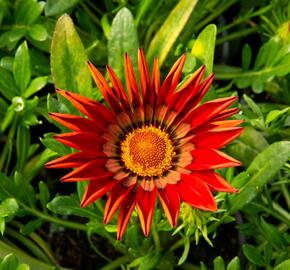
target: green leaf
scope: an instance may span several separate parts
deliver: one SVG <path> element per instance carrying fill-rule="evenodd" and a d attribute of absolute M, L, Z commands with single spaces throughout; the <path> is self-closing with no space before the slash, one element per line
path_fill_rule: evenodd
<path fill-rule="evenodd" d="M 15 12 L 15 19 L 18 24 L 22 24 L 27 25 L 33 24 L 39 17 L 43 11 L 45 4 L 46 3 L 42 1 L 38 2 L 34 0 L 18 0 L 20 1 L 16 1 Z"/>
<path fill-rule="evenodd" d="M 16 213 L 19 208 L 17 201 L 13 198 L 8 198 L 1 202 L 0 207 L 0 217 L 7 217 L 12 216 Z"/>
<path fill-rule="evenodd" d="M 8 71 L 12 72 L 13 68 L 13 64 L 14 58 L 10 56 L 5 56 L 1 58 L 0 63 L 0 67 L 1 67 L 7 70 Z"/>
<path fill-rule="evenodd" d="M 268 124 L 274 121 L 278 118 L 287 113 L 290 109 L 290 107 L 288 107 L 282 110 L 273 110 L 268 113 L 266 119 L 266 124 Z"/>
<path fill-rule="evenodd" d="M 29 97 L 37 92 L 46 86 L 46 85 L 48 81 L 48 76 L 41 76 L 43 77 L 38 77 L 33 79 L 30 84 L 28 88 L 25 91 L 23 95 L 25 98 L 29 98 Z"/>
<path fill-rule="evenodd" d="M 180 265 L 185 262 L 188 256 L 190 248 L 190 238 L 188 237 L 184 237 L 184 249 L 182 254 L 177 264 L 178 265 Z"/>
<path fill-rule="evenodd" d="M 57 88 L 63 89 L 79 93 L 85 96 L 92 97 L 92 82 L 91 75 L 87 66 L 87 58 L 85 49 L 75 29 L 72 21 L 69 15 L 65 14 L 58 19 L 54 33 L 51 48 L 51 69 L 53 80 Z"/>
<path fill-rule="evenodd" d="M 154 57 L 158 57 L 160 66 L 162 65 L 175 42 L 179 36 L 182 30 L 186 24 L 194 8 L 197 3 L 197 0 L 181 0 L 173 9 L 167 18 L 153 38 L 149 46 L 147 54 L 147 58 L 150 68 L 153 64 Z"/>
<path fill-rule="evenodd" d="M 48 94 L 47 99 L 47 108 L 48 112 L 68 113 L 69 113 L 69 110 L 66 105 L 57 99 L 55 98 L 50 94 Z"/>
<path fill-rule="evenodd" d="M 48 34 L 44 26 L 43 26 L 39 24 L 34 24 L 29 28 L 28 33 L 31 38 L 37 41 L 45 41 L 48 36 Z"/>
<path fill-rule="evenodd" d="M 25 92 L 24 91 L 27 87 L 30 81 L 31 77 L 30 58 L 28 48 L 26 41 L 20 45 L 16 51 L 15 57 L 13 65 L 13 73 L 15 80 L 16 84 L 20 90 L 21 93 Z"/>
<path fill-rule="evenodd" d="M 5 230 L 6 227 L 5 218 L 1 217 L 0 218 L 0 232 L 3 237 Z"/>
<path fill-rule="evenodd" d="M 248 167 L 252 161 L 256 156 L 258 154 L 262 151 L 267 147 L 268 147 L 268 143 L 261 132 L 256 131 L 255 129 L 250 126 L 247 126 L 239 137 L 231 145 L 227 147 L 227 152 L 234 157 L 242 162 L 243 167 Z"/>
<path fill-rule="evenodd" d="M 59 197 L 55 197 L 52 201 L 47 204 L 47 208 L 54 213 L 62 215 L 74 215 L 93 219 L 97 218 L 97 215 L 92 211 L 88 210 L 88 208 L 80 208 L 80 202 L 75 198 L 77 197 L 65 196 L 57 196 Z"/>
<path fill-rule="evenodd" d="M 46 206 L 50 199 L 50 193 L 48 188 L 45 182 L 41 181 L 39 183 L 39 198 L 41 205 L 44 211 L 45 209 L 46 211 Z"/>
<path fill-rule="evenodd" d="M 250 97 L 245 94 L 243 96 L 244 99 L 251 109 L 257 116 L 262 117 L 263 117 L 263 113 L 261 111 L 259 107 Z"/>
<path fill-rule="evenodd" d="M 288 259 L 284 261 L 275 267 L 274 270 L 289 270 L 290 268 L 290 259 Z"/>
<path fill-rule="evenodd" d="M 243 252 L 248 260 L 255 265 L 262 266 L 266 266 L 264 259 L 257 248 L 252 245 L 248 244 L 244 244 L 242 248 L 243 250 Z"/>
<path fill-rule="evenodd" d="M 9 100 L 12 100 L 13 97 L 19 95 L 20 93 L 10 72 L 5 69 L 1 67 L 0 68 L 0 91 L 3 96 Z"/>
<path fill-rule="evenodd" d="M 30 220 L 29 222 L 24 225 L 21 226 L 20 231 L 21 233 L 25 235 L 29 235 L 39 228 L 42 224 L 42 219 L 33 219 L 35 220 Z"/>
<path fill-rule="evenodd" d="M 240 270 L 240 263 L 239 256 L 238 258 L 237 256 L 233 258 L 229 263 L 226 268 L 226 270 Z"/>
<path fill-rule="evenodd" d="M 252 57 L 252 52 L 250 46 L 247 44 L 245 44 L 242 50 L 242 69 L 245 71 L 249 69 L 251 63 Z"/>
<path fill-rule="evenodd" d="M 43 139 L 40 139 L 43 145 L 55 152 L 59 154 L 61 156 L 66 155 L 71 153 L 70 149 L 66 146 L 59 142 L 53 138 L 54 133 L 46 133 Z"/>
<path fill-rule="evenodd" d="M 235 212 L 242 208 L 256 197 L 256 195 L 260 193 L 264 185 L 268 183 L 273 178 L 286 162 L 290 156 L 290 142 L 286 141 L 282 141 L 271 144 L 263 151 L 257 155 L 247 170 L 250 176 L 250 180 L 243 187 L 240 191 L 240 193 L 230 198 L 230 203 L 231 207 L 229 211 L 231 213 Z"/>
<path fill-rule="evenodd" d="M 225 270 L 225 267 L 223 258 L 220 256 L 219 256 L 215 258 L 213 262 L 214 264 L 214 270 Z"/>
<path fill-rule="evenodd" d="M 269 242 L 273 247 L 277 248 L 282 250 L 287 248 L 287 243 L 283 237 L 283 234 L 273 225 L 266 222 L 262 216 L 261 218 L 261 229 L 263 230 L 263 234 L 262 234 Z"/>
<path fill-rule="evenodd" d="M 202 63 L 206 66 L 206 70 L 205 74 L 208 75 L 212 72 L 213 63 L 214 59 L 215 44 L 216 38 L 216 31 L 217 33 L 216 25 L 212 24 L 210 24 L 202 30 L 202 31 L 198 36 L 193 45 L 191 53 L 194 56 Z"/>
<path fill-rule="evenodd" d="M 20 124 L 17 128 L 16 145 L 17 160 L 16 165 L 16 170 L 21 171 L 22 171 L 23 168 L 27 161 L 28 156 L 28 152 L 30 143 L 30 134 L 29 130 L 25 127 L 21 125 Z"/>
<path fill-rule="evenodd" d="M 124 81 L 125 76 L 124 73 L 124 56 L 126 52 L 130 55 L 134 67 L 137 67 L 137 61 L 138 39 L 137 32 L 134 24 L 134 20 L 132 14 L 128 9 L 124 7 L 118 12 L 113 20 L 111 28 L 110 33 L 108 44 L 108 58 L 109 64 L 113 69 L 121 80 Z"/>
<path fill-rule="evenodd" d="M 45 15 L 48 16 L 53 16 L 57 15 L 62 14 L 69 9 L 76 5 L 80 0 L 48 0 L 46 1 L 45 10 Z"/>
<path fill-rule="evenodd" d="M 15 270 L 17 267 L 19 263 L 19 262 L 17 258 L 14 254 L 10 254 L 6 256 L 5 256 L 0 265 L 0 270 Z"/>
<path fill-rule="evenodd" d="M 17 268 L 15 269 L 18 270 L 30 270 L 30 267 L 26 264 L 19 264 Z"/>

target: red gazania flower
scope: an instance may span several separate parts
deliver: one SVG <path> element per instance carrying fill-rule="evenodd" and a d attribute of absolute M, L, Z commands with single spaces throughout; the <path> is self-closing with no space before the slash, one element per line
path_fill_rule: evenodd
<path fill-rule="evenodd" d="M 141 93 L 140 99 L 139 89 L 129 55 L 125 54 L 126 91 L 112 69 L 107 65 L 107 70 L 112 87 L 107 82 L 101 73 L 89 62 L 89 69 L 109 108 L 96 101 L 68 91 L 58 90 L 57 92 L 71 102 L 85 117 L 67 114 L 51 113 L 51 118 L 73 131 L 55 136 L 56 140 L 79 151 L 54 160 L 45 165 L 49 168 L 77 168 L 60 179 L 65 182 L 89 181 L 80 206 L 85 207 L 108 193 L 104 214 L 104 222 L 108 223 L 116 211 L 119 210 L 117 233 L 117 238 L 122 239 L 133 211 L 136 207 L 144 234 L 149 236 L 155 205 L 158 198 L 171 225 L 176 226 L 181 202 L 185 202 L 195 208 L 210 211 L 216 211 L 217 207 L 211 191 L 237 192 L 214 169 L 241 165 L 238 161 L 218 150 L 239 136 L 242 130 L 239 120 L 225 120 L 239 110 L 235 108 L 228 108 L 238 98 L 234 97 L 221 98 L 198 105 L 212 83 L 214 76 L 212 75 L 201 81 L 206 67 L 199 68 L 183 85 L 178 86 L 186 56 L 181 56 L 173 66 L 161 86 L 158 60 L 154 61 L 153 73 L 151 79 L 143 52 L 138 50 L 138 64 Z"/>

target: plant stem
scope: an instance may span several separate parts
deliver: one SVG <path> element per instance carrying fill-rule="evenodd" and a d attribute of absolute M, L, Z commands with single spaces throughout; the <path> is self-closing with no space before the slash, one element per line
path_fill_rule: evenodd
<path fill-rule="evenodd" d="M 156 226 L 156 225 L 153 221 L 152 228 L 152 235 L 155 246 L 155 248 L 157 252 L 160 251 L 160 241 L 158 232 Z"/>
<path fill-rule="evenodd" d="M 253 202 L 249 203 L 256 207 L 264 211 L 281 221 L 286 224 L 290 227 L 290 215 L 282 208 L 276 203 L 273 202 L 273 210 L 262 204 L 255 202 Z"/>
<path fill-rule="evenodd" d="M 198 32 L 201 29 L 208 24 L 217 17 L 224 11 L 237 2 L 239 0 L 230 0 L 226 2 L 221 4 L 221 8 L 212 13 L 205 18 L 198 24 L 195 26 L 195 30 Z"/>
<path fill-rule="evenodd" d="M 229 41 L 240 37 L 244 37 L 251 34 L 255 33 L 257 30 L 257 28 L 256 27 L 252 27 L 254 28 L 243 29 L 239 31 L 232 33 L 223 37 L 217 39 L 216 41 L 216 45 L 219 45 L 227 41 Z"/>
<path fill-rule="evenodd" d="M 26 237 L 15 230 L 8 227 L 5 230 L 6 233 L 11 237 L 17 240 L 23 244 L 33 255 L 42 261 L 49 264 L 50 262 L 46 255 L 34 242 L 27 238 Z"/>
<path fill-rule="evenodd" d="M 290 196 L 289 191 L 284 183 L 282 183 L 281 186 L 282 192 L 287 204 L 289 211 L 290 209 Z"/>

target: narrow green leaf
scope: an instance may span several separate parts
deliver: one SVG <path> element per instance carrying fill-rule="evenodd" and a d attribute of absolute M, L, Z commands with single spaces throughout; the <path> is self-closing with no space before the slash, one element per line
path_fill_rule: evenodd
<path fill-rule="evenodd" d="M 250 46 L 247 44 L 245 44 L 242 50 L 242 67 L 244 71 L 245 69 L 245 71 L 249 69 L 251 63 L 252 57 L 252 52 Z"/>
<path fill-rule="evenodd" d="M 65 89 L 71 91 L 79 93 L 85 96 L 92 97 L 92 80 L 87 64 L 87 58 L 85 49 L 74 27 L 72 20 L 66 13 L 58 19 L 53 37 L 51 48 L 51 69 L 53 80 L 57 88 Z"/>
<path fill-rule="evenodd" d="M 261 228 L 263 231 L 263 235 L 269 242 L 273 247 L 277 248 L 282 250 L 287 248 L 287 243 L 283 237 L 283 234 L 273 225 L 266 222 L 262 216 L 261 219 Z"/>
<path fill-rule="evenodd" d="M 48 80 L 48 76 L 41 76 L 43 77 L 38 77 L 32 80 L 29 86 L 25 91 L 23 96 L 26 98 L 27 98 L 34 94 L 40 90 L 47 84 Z"/>
<path fill-rule="evenodd" d="M 20 261 L 26 263 L 30 266 L 32 270 L 55 270 L 55 267 L 51 265 L 49 265 L 28 255 L 23 251 L 17 248 L 15 248 L 9 245 L 2 241 L 0 241 L 0 248 L 2 256 L 9 255 L 11 253 L 15 254 Z M 16 265 L 16 267 L 11 270 L 13 270 L 17 269 L 18 270 Z M 26 270 L 28 269 L 26 267 L 26 269 L 24 268 Z M 3 269 L 1 269 L 0 267 L 1 270 L 5 270 Z M 63 270 L 65 270 L 64 267 Z"/>
<path fill-rule="evenodd" d="M 190 248 L 190 241 L 189 237 L 184 237 L 184 250 L 181 257 L 180 258 L 178 262 L 178 265 L 180 265 L 185 262 L 188 256 Z"/>
<path fill-rule="evenodd" d="M 162 65 L 175 42 L 188 20 L 194 8 L 197 3 L 197 0 L 182 0 L 178 2 L 178 3 L 171 12 L 163 24 L 153 38 L 149 46 L 147 54 L 147 58 L 150 68 L 153 64 L 154 57 L 158 57 L 160 66 Z"/>
<path fill-rule="evenodd" d="M 62 14 L 77 4 L 81 0 L 69 0 L 71 1 L 65 0 L 48 0 L 46 1 L 45 10 L 45 15 L 48 16 L 53 16 L 57 15 Z"/>
<path fill-rule="evenodd" d="M 18 171 L 22 171 L 23 168 L 26 163 L 28 156 L 28 150 L 30 143 L 30 133 L 28 129 L 25 127 L 20 125 L 17 127 L 16 146 L 17 160 L 16 164 L 16 168 Z"/>
<path fill-rule="evenodd" d="M 3 96 L 9 100 L 12 100 L 13 97 L 19 95 L 20 93 L 18 89 L 10 72 L 5 69 L 1 67 L 0 68 L 0 92 Z"/>
<path fill-rule="evenodd" d="M 31 220 L 20 228 L 20 232 L 25 235 L 29 235 L 39 228 L 42 224 L 42 219 L 33 219 L 35 220 Z"/>
<path fill-rule="evenodd" d="M 16 51 L 15 57 L 13 65 L 13 73 L 16 83 L 22 94 L 30 82 L 31 77 L 30 58 L 28 48 L 26 41 L 20 45 Z"/>
<path fill-rule="evenodd" d="M 31 38 L 37 41 L 44 41 L 48 36 L 48 34 L 44 26 L 43 26 L 39 24 L 33 24 L 29 29 L 28 33 Z"/>
<path fill-rule="evenodd" d="M 252 245 L 248 244 L 244 244 L 242 248 L 243 250 L 243 252 L 249 261 L 255 265 L 262 266 L 266 266 L 266 264 L 262 256 L 257 248 Z"/>
<path fill-rule="evenodd" d="M 113 69 L 121 80 L 124 81 L 125 76 L 124 73 L 124 55 L 126 52 L 130 55 L 134 67 L 137 67 L 137 61 L 138 39 L 137 32 L 134 24 L 134 20 L 133 16 L 129 10 L 124 7 L 118 12 L 113 20 L 111 28 L 110 33 L 108 44 L 108 58 L 109 64 Z"/>
<path fill-rule="evenodd" d="M 230 203 L 231 207 L 229 211 L 233 213 L 237 211 L 253 200 L 257 194 L 261 192 L 263 186 L 270 181 L 283 166 L 290 156 L 290 142 L 286 141 L 281 141 L 272 144 L 259 154 L 257 156 L 253 161 L 247 170 L 250 176 L 250 180 L 248 182 L 240 191 L 240 193 L 230 198 Z"/>
<path fill-rule="evenodd" d="M 44 211 L 45 209 L 46 211 L 46 206 L 50 199 L 50 193 L 48 188 L 45 182 L 41 181 L 39 183 L 39 198 L 41 205 Z"/>
<path fill-rule="evenodd" d="M 38 2 L 34 0 L 18 0 L 20 1 L 16 1 L 15 12 L 15 19 L 17 23 L 21 25 L 21 24 L 28 25 L 33 24 L 39 17 L 43 11 L 46 2 L 42 1 Z"/>
<path fill-rule="evenodd" d="M 259 107 L 248 95 L 244 94 L 243 97 L 244 99 L 251 109 L 257 116 L 262 117 L 263 117 L 263 113 L 261 111 Z"/>
<path fill-rule="evenodd" d="M 216 34 L 217 30 L 216 25 L 212 24 L 210 24 L 202 30 L 202 31 L 198 36 L 193 45 L 191 53 L 194 56 L 202 63 L 206 65 L 206 70 L 205 74 L 208 75 L 212 72 L 214 57 L 215 48 Z"/>

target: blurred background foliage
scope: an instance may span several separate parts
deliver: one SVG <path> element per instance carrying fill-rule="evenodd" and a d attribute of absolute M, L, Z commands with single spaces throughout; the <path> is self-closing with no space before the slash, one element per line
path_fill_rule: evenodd
<path fill-rule="evenodd" d="M 69 0 L 0 0 L 0 240 L 0 270 L 93 269 L 167 269 L 212 269 L 216 270 L 263 269 L 290 270 L 290 199 L 289 184 L 290 128 L 290 4 L 288 0 L 262 0 L 258 1 L 236 0 L 172 0 L 168 1 L 138 0 Z M 134 214 L 123 242 L 115 241 L 116 219 L 109 225 L 103 225 L 102 218 L 104 204 L 101 200 L 83 210 L 78 206 L 86 184 L 59 184 L 58 179 L 63 172 L 46 171 L 43 166 L 46 162 L 59 155 L 70 153 L 70 149 L 55 141 L 52 136 L 65 128 L 51 123 L 47 112 L 77 113 L 72 106 L 54 92 L 55 87 L 70 90 L 103 102 L 99 90 L 94 86 L 86 64 L 88 58 L 105 74 L 105 66 L 108 62 L 124 82 L 123 57 L 125 51 L 129 53 L 136 69 L 138 47 L 144 48 L 150 68 L 156 55 L 160 60 L 162 78 L 181 53 L 187 52 L 187 59 L 183 71 L 184 79 L 204 63 L 207 67 L 207 74 L 214 71 L 217 79 L 205 99 L 234 95 L 239 95 L 240 112 L 234 119 L 244 119 L 245 132 L 225 150 L 244 164 L 241 168 L 220 171 L 233 186 L 240 189 L 240 193 L 233 195 L 219 193 L 215 197 L 220 209 L 214 215 L 182 206 L 178 228 L 171 229 L 160 210 L 155 211 L 152 236 L 145 238 L 141 235 L 137 218 Z"/>

